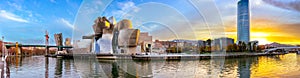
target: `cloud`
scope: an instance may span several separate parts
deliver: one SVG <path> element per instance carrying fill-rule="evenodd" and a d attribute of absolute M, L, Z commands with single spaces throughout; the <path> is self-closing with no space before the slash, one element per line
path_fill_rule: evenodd
<path fill-rule="evenodd" d="M 71 28 L 74 29 L 74 25 L 73 25 L 68 21 L 62 18 L 57 21 L 61 23 L 62 23 L 62 24 Z"/>
<path fill-rule="evenodd" d="M 97 5 L 103 5 L 103 2 L 100 0 L 96 0 L 94 3 Z"/>
<path fill-rule="evenodd" d="M 291 10 L 295 11 L 300 12 L 300 1 L 298 0 L 283 1 L 277 0 L 263 0 L 264 2 L 274 6 L 277 7 L 284 9 Z"/>
<path fill-rule="evenodd" d="M 6 12 L 5 10 L 1 10 L 0 13 L 0 17 L 14 21 L 19 22 L 27 23 L 30 22 L 24 19 L 19 16 L 16 15 L 12 13 Z"/>
<path fill-rule="evenodd" d="M 32 11 L 28 10 L 29 9 L 25 7 L 27 6 L 24 7 L 23 8 L 21 3 L 23 2 L 11 2 L 7 1 L 7 4 L 12 7 L 13 7 L 14 10 L 10 10 L 10 11 L 17 12 L 21 12 L 22 14 L 23 15 L 28 14 L 28 17 L 31 17 L 29 18 L 27 18 L 27 20 L 32 21 L 31 19 L 34 19 L 32 17 L 34 16 Z"/>
<path fill-rule="evenodd" d="M 54 0 L 49 0 L 51 1 L 49 2 L 56 3 L 56 1 Z"/>
<path fill-rule="evenodd" d="M 8 5 L 14 7 L 18 10 L 22 10 L 22 6 L 18 5 L 15 3 L 7 2 Z"/>
<path fill-rule="evenodd" d="M 93 0 L 89 1 L 83 1 L 83 3 L 81 5 L 81 9 L 78 10 L 79 14 L 85 15 L 89 15 L 98 14 L 102 12 L 102 9 L 106 7 L 107 6 L 103 4 L 105 3 L 106 5 L 107 3 L 108 2 L 104 1 L 103 2 L 99 0 L 100 1 L 96 0 Z"/>
<path fill-rule="evenodd" d="M 266 18 L 252 18 L 250 26 L 251 30 L 250 37 L 251 35 L 251 40 L 256 40 L 260 41 L 260 44 L 264 44 L 267 40 L 269 42 L 276 42 L 288 44 L 300 44 L 300 39 L 298 35 L 300 35 L 300 30 L 299 32 L 300 27 L 300 23 L 286 23 L 278 22 L 275 20 L 270 19 Z M 235 38 L 236 40 L 237 36 L 236 29 L 236 24 L 234 23 L 227 23 L 227 25 L 231 25 L 226 27 L 226 34 L 228 37 Z M 229 21 L 228 21 L 227 22 L 231 22 Z M 226 24 L 226 22 L 224 23 Z M 264 41 L 265 39 L 266 41 Z"/>
<path fill-rule="evenodd" d="M 133 9 L 134 12 L 136 12 L 140 9 L 136 6 L 135 5 L 133 2 L 126 2 L 124 3 L 119 3 L 119 8 L 120 6 L 122 11 L 127 11 Z"/>
<path fill-rule="evenodd" d="M 118 17 L 124 17 L 124 18 L 132 16 L 132 15 L 127 13 L 128 11 L 137 12 L 141 9 L 137 7 L 134 2 L 132 2 L 128 1 L 130 2 L 125 2 L 121 3 L 123 2 L 118 3 L 118 8 L 120 8 L 120 10 L 114 11 L 113 10 L 113 14 L 112 12 L 113 16 Z"/>

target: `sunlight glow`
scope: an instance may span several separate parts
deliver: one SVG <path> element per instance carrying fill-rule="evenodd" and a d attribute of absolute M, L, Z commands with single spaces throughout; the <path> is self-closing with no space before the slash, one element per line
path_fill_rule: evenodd
<path fill-rule="evenodd" d="M 272 43 L 265 38 L 252 38 L 251 41 L 259 41 L 259 45 L 262 45 Z"/>
<path fill-rule="evenodd" d="M 253 37 L 266 37 L 270 36 L 270 34 L 262 32 L 252 32 L 251 35 Z"/>
<path fill-rule="evenodd" d="M 255 40 L 259 41 L 260 46 L 261 45 L 270 43 L 271 42 L 267 40 L 267 37 L 271 36 L 270 35 L 270 34 L 262 32 L 252 32 L 251 35 L 251 41 L 255 41 Z"/>
<path fill-rule="evenodd" d="M 257 5 L 261 5 L 262 1 L 260 0 L 256 0 L 253 2 Z"/>

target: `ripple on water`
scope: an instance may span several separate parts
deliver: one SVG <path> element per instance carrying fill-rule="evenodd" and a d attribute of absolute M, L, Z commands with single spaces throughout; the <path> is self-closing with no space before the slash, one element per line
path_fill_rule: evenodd
<path fill-rule="evenodd" d="M 129 77 L 129 78 L 137 76 L 140 77 L 145 77 L 164 78 L 183 77 L 187 78 L 189 77 L 196 78 L 219 77 L 227 78 L 244 77 L 299 77 L 300 73 L 298 73 L 300 70 L 300 55 L 292 54 L 288 54 L 280 56 L 265 56 L 257 57 L 237 58 L 221 60 L 216 59 L 212 60 L 192 60 L 170 61 L 153 61 L 149 62 L 145 61 L 123 61 L 97 62 L 89 60 L 84 59 L 78 60 L 62 59 L 52 58 L 48 58 L 48 63 L 46 62 L 46 58 L 42 56 L 25 57 L 21 58 L 15 57 L 10 57 L 9 59 L 10 76 L 13 78 L 28 78 L 35 77 L 39 78 L 43 77 L 47 77 L 51 78 L 56 77 L 70 78 L 89 77 L 125 77 Z"/>

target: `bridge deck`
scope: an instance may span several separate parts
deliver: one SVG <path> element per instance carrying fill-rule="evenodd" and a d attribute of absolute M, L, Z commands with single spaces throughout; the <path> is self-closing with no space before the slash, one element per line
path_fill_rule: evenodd
<path fill-rule="evenodd" d="M 46 47 L 46 46 L 47 45 L 25 45 L 19 44 L 18 47 Z M 71 46 L 57 46 L 53 45 L 49 45 L 47 46 L 49 48 L 52 47 L 67 48 L 74 48 Z M 15 47 L 17 45 L 13 44 L 7 44 L 4 46 L 9 47 Z"/>

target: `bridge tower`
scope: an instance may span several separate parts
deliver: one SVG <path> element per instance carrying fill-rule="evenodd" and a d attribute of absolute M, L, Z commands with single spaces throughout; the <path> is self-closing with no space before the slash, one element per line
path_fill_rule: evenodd
<path fill-rule="evenodd" d="M 47 30 L 45 32 L 45 54 L 48 55 L 49 51 L 48 45 L 49 43 L 49 36 Z"/>

